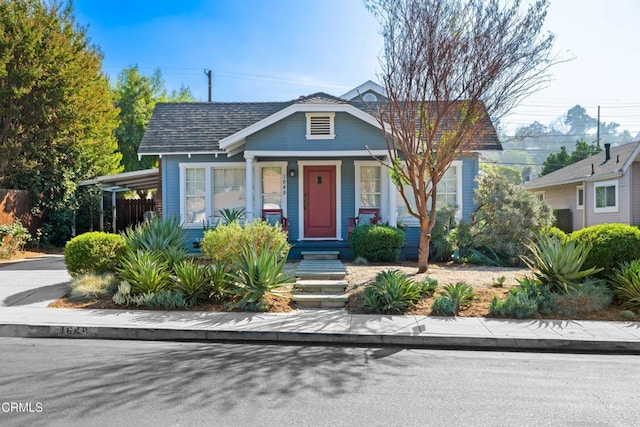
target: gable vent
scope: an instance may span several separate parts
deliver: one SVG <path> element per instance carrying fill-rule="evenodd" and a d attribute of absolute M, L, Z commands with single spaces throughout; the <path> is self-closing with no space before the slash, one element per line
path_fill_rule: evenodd
<path fill-rule="evenodd" d="M 334 113 L 307 113 L 307 130 L 306 139 L 335 139 L 334 128 Z"/>

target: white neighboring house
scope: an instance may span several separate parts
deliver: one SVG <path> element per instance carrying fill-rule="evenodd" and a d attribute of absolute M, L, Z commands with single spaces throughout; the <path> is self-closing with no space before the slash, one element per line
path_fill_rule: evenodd
<path fill-rule="evenodd" d="M 571 212 L 570 229 L 565 231 L 569 232 L 597 224 L 609 223 L 640 224 L 640 141 L 614 147 L 606 143 L 602 152 L 526 183 L 525 187 L 543 199 L 555 210 L 567 210 Z"/>

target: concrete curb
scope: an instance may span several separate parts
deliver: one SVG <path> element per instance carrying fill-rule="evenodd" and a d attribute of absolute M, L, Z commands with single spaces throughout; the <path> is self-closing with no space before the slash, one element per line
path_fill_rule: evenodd
<path fill-rule="evenodd" d="M 0 324 L 0 337 L 39 338 L 96 339 L 159 341 L 224 342 L 250 342 L 294 344 L 377 346 L 396 346 L 414 348 L 476 350 L 495 351 L 521 351 L 614 354 L 640 354 L 640 342 L 632 341 L 533 338 L 414 335 L 370 334 L 352 333 L 315 333 L 271 331 L 180 329 L 137 327 L 37 325 L 36 324 Z"/>

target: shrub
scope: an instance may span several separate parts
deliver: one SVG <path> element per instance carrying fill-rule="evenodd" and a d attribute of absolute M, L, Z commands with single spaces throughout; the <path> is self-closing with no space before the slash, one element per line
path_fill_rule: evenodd
<path fill-rule="evenodd" d="M 600 311 L 606 308 L 612 302 L 613 296 L 611 291 L 602 280 L 589 279 L 583 283 L 570 289 L 567 293 L 557 296 L 555 301 L 556 305 L 554 311 L 561 316 L 574 317 L 577 315 L 585 315 Z"/>
<path fill-rule="evenodd" d="M 636 316 L 634 312 L 630 310 L 623 310 L 619 312 L 619 317 L 625 320 L 629 320 L 634 321 L 636 320 Z"/>
<path fill-rule="evenodd" d="M 570 236 L 570 240 L 578 242 L 582 242 L 590 244 L 592 248 L 584 263 L 585 268 L 598 267 L 605 268 L 599 276 L 606 277 L 611 276 L 613 270 L 619 263 L 636 259 L 640 259 L 640 229 L 633 226 L 622 224 L 602 224 L 589 227 L 573 232 Z"/>
<path fill-rule="evenodd" d="M 102 296 L 112 295 L 114 292 L 118 283 L 115 274 L 107 273 L 99 275 L 93 273 L 89 273 L 84 275 L 76 276 L 71 279 L 70 286 L 69 299 L 73 301 L 90 301 Z"/>
<path fill-rule="evenodd" d="M 417 283 L 422 298 L 423 297 L 429 297 L 433 295 L 438 286 L 438 281 L 435 279 L 426 276 L 423 280 Z"/>
<path fill-rule="evenodd" d="M 558 240 L 562 242 L 566 242 L 569 238 L 569 236 L 562 230 L 556 227 L 544 227 L 541 232 L 542 235 L 544 235 L 557 238 Z"/>
<path fill-rule="evenodd" d="M 281 286 L 295 281 L 295 277 L 283 272 L 286 261 L 286 252 L 282 246 L 272 249 L 270 245 L 265 246 L 261 250 L 249 243 L 245 243 L 240 249 L 240 257 L 234 260 L 233 267 L 229 274 L 233 280 L 233 285 L 227 292 L 241 298 L 229 307 L 234 308 L 240 308 L 247 309 L 252 307 L 265 310 L 264 297 L 270 294 L 281 294 L 285 293 L 277 290 Z"/>
<path fill-rule="evenodd" d="M 464 282 L 458 282 L 455 284 L 448 284 L 444 286 L 439 297 L 435 299 L 431 309 L 434 315 L 445 316 L 454 315 L 458 313 L 460 309 L 470 304 L 475 296 L 473 289 L 471 286 Z"/>
<path fill-rule="evenodd" d="M 452 230 L 456 227 L 455 220 L 455 215 L 456 209 L 447 205 L 446 207 L 439 209 L 436 214 L 436 220 L 434 226 L 431 231 L 431 238 L 429 248 L 429 259 L 433 261 L 449 261 L 453 252 L 453 245 L 449 235 L 451 230 Z"/>
<path fill-rule="evenodd" d="M 397 260 L 404 240 L 405 233 L 400 229 L 384 225 L 366 224 L 354 228 L 351 234 L 350 239 L 351 246 L 355 257 L 362 257 L 372 262 L 392 262 Z"/>
<path fill-rule="evenodd" d="M 145 306 L 152 309 L 176 309 L 185 308 L 189 303 L 182 292 L 178 291 L 163 290 L 163 291 L 145 294 L 144 303 Z M 143 305 L 142 303 L 137 305 Z"/>
<path fill-rule="evenodd" d="M 125 254 L 122 259 L 122 265 L 117 270 L 119 274 L 124 280 L 130 284 L 132 294 L 137 295 L 153 292 L 158 292 L 168 287 L 172 282 L 171 272 L 168 267 L 168 264 L 158 252 L 151 252 L 139 250 L 134 252 L 130 251 Z"/>
<path fill-rule="evenodd" d="M 584 279 L 600 271 L 594 267 L 585 270 L 581 270 L 591 248 L 590 244 L 571 240 L 563 242 L 554 237 L 543 235 L 538 238 L 537 244 L 531 243 L 528 247 L 531 253 L 531 257 L 522 257 L 525 264 L 532 269 L 534 276 L 544 284 L 549 286 L 553 289 L 568 292 L 570 287 Z"/>
<path fill-rule="evenodd" d="M 470 231 L 472 242 L 471 248 L 480 249 L 484 255 L 491 255 L 484 248 L 490 248 L 493 253 L 497 254 L 500 260 L 504 263 L 515 265 L 520 263 L 519 255 L 527 253 L 527 242 L 535 238 L 541 228 L 553 225 L 554 218 L 552 210 L 545 202 L 538 199 L 535 194 L 526 190 L 523 185 L 516 185 L 509 183 L 507 179 L 495 173 L 489 173 L 480 179 L 478 187 L 474 193 L 474 199 L 477 207 L 472 216 Z M 465 243 L 470 244 L 468 238 Z"/>
<path fill-rule="evenodd" d="M 519 319 L 535 317 L 537 313 L 548 314 L 555 308 L 555 295 L 550 293 L 548 287 L 533 279 L 526 277 L 519 280 L 520 286 L 511 288 L 506 298 L 500 302 L 495 295 L 490 304 L 489 309 L 491 315 L 498 317 L 517 318 Z"/>
<path fill-rule="evenodd" d="M 363 304 L 366 311 L 378 313 L 403 313 L 421 299 L 421 287 L 397 270 L 386 270 L 377 274 L 375 280 L 364 289 L 363 296 Z"/>
<path fill-rule="evenodd" d="M 610 281 L 614 293 L 620 302 L 623 308 L 636 310 L 640 309 L 640 260 L 635 260 L 622 263 L 619 268 L 615 269 L 613 275 Z"/>
<path fill-rule="evenodd" d="M 230 265 L 242 256 L 242 248 L 246 246 L 253 246 L 259 255 L 267 246 L 272 251 L 277 249 L 281 252 L 276 254 L 278 258 L 286 258 L 290 248 L 287 242 L 287 235 L 282 229 L 280 224 L 272 225 L 260 220 L 252 222 L 246 222 L 243 226 L 236 221 L 226 224 L 220 224 L 215 229 L 205 232 L 201 245 L 201 252 L 215 264 L 223 264 Z"/>
<path fill-rule="evenodd" d="M 195 305 L 206 300 L 209 296 L 210 292 L 210 286 L 212 271 L 210 265 L 202 266 L 194 260 L 184 260 L 174 266 L 174 271 L 176 278 L 174 289 L 182 293 L 188 305 Z"/>
<path fill-rule="evenodd" d="M 30 237 L 29 231 L 17 220 L 11 225 L 0 225 L 0 259 L 7 258 L 15 254 L 23 248 L 25 244 L 29 241 Z"/>
<path fill-rule="evenodd" d="M 222 301 L 231 285 L 232 281 L 232 277 L 230 275 L 229 267 L 223 264 L 218 264 L 211 267 L 210 276 L 210 289 L 209 298 L 213 301 L 217 302 Z"/>
<path fill-rule="evenodd" d="M 139 250 L 157 252 L 162 252 L 172 248 L 184 248 L 187 240 L 183 229 L 179 219 L 174 217 L 170 217 L 165 219 L 155 218 L 134 228 L 128 228 L 123 234 L 126 243 L 127 249 L 134 252 Z"/>
<path fill-rule="evenodd" d="M 354 259 L 353 264 L 357 266 L 364 266 L 368 265 L 368 262 L 366 258 L 359 256 Z"/>
<path fill-rule="evenodd" d="M 65 263 L 70 274 L 75 275 L 90 273 L 100 274 L 115 271 L 118 265 L 119 258 L 123 253 L 125 249 L 125 242 L 122 236 L 103 232 L 88 232 L 80 235 L 67 242 L 64 251 L 65 259 Z"/>

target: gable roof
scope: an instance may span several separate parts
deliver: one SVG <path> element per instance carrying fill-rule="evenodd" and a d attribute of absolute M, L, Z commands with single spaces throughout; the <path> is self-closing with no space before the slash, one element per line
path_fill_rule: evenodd
<path fill-rule="evenodd" d="M 580 182 L 585 181 L 599 181 L 618 176 L 624 173 L 640 154 L 640 141 L 610 148 L 610 159 L 606 161 L 606 149 L 599 153 L 526 183 L 525 187 L 531 189 L 535 189 Z"/>
<path fill-rule="evenodd" d="M 385 97 L 387 96 L 386 91 L 384 87 L 370 80 L 360 85 L 339 97 L 348 100 L 353 100 L 359 97 L 367 92 L 374 92 L 379 94 Z"/>
<path fill-rule="evenodd" d="M 157 103 L 151 119 L 145 132 L 138 151 L 139 155 L 153 155 L 175 153 L 208 153 L 223 152 L 219 146 L 219 141 L 293 104 L 294 100 L 289 102 L 239 103 L 214 102 L 210 103 L 195 102 L 179 103 Z"/>
<path fill-rule="evenodd" d="M 357 101 L 352 101 L 319 92 L 293 100 L 282 102 L 247 102 L 229 103 L 225 102 L 157 103 L 138 150 L 138 155 L 189 154 L 234 154 L 240 151 L 246 137 L 264 128 L 297 112 L 346 112 L 375 127 L 382 128 L 375 116 L 378 105 Z M 502 148 L 494 127 L 488 116 L 483 119 L 483 124 L 488 130 L 478 141 L 476 150 L 501 150 Z"/>

